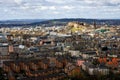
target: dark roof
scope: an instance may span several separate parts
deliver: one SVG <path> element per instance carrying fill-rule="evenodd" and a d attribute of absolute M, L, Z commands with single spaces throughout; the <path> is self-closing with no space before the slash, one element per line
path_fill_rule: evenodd
<path fill-rule="evenodd" d="M 87 54 L 92 55 L 96 54 L 96 51 L 86 51 L 84 52 L 83 53 L 83 54 Z"/>
<path fill-rule="evenodd" d="M 9 64 L 15 61 L 13 61 L 3 61 L 3 64 L 7 65 L 11 65 Z"/>
<path fill-rule="evenodd" d="M 22 80 L 43 80 L 47 78 L 52 78 L 62 76 L 66 77 L 68 76 L 64 73 L 54 73 L 56 74 L 52 74 L 45 76 L 43 76 L 33 77 L 21 79 Z"/>

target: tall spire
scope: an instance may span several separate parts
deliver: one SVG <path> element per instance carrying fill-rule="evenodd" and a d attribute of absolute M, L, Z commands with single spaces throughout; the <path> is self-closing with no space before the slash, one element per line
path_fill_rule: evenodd
<path fill-rule="evenodd" d="M 94 20 L 93 26 L 94 24 L 94 29 L 98 28 L 96 26 L 96 22 Z"/>

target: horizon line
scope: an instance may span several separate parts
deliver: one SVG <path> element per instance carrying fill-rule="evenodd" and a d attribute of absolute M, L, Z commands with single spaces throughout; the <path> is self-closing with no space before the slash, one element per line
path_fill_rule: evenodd
<path fill-rule="evenodd" d="M 51 20 L 64 19 L 86 19 L 99 20 L 120 20 L 120 19 L 114 18 L 54 18 L 48 19 L 50 18 L 46 19 L 48 18 L 40 18 L 42 19 L 35 18 L 31 19 L 33 18 L 29 19 L 30 18 L 26 19 L 28 18 L 24 18 L 22 19 L 10 19 L 0 20 L 1 21 L 10 21 L 19 20 L 17 21 L 22 20 Z"/>

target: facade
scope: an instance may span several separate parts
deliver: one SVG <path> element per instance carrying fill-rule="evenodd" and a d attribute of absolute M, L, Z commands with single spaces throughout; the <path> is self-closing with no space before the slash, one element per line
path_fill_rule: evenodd
<path fill-rule="evenodd" d="M 98 67 L 92 64 L 89 63 L 91 62 L 84 62 L 82 65 L 82 69 L 87 72 L 88 72 L 89 75 L 108 75 L 109 73 L 109 68 L 104 66 L 100 66 Z"/>
<path fill-rule="evenodd" d="M 83 58 L 84 59 L 92 58 L 93 57 L 97 55 L 98 54 L 94 51 L 86 51 L 82 53 L 81 54 L 81 55 Z"/>
<path fill-rule="evenodd" d="M 0 45 L 0 55 L 5 56 L 5 55 L 9 55 L 8 52 L 9 54 L 8 45 L 2 45 L 4 44 Z"/>

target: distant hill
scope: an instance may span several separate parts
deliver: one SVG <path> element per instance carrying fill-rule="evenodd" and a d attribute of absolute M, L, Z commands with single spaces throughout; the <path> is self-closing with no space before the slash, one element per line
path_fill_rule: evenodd
<path fill-rule="evenodd" d="M 31 20 L 27 19 L 19 20 L 12 20 L 4 21 L 0 21 L 0 27 L 9 27 L 20 26 L 24 26 L 22 27 L 26 26 L 30 27 L 28 26 L 35 26 L 37 25 L 42 26 L 46 26 L 44 27 L 48 26 L 49 27 L 54 26 L 58 26 L 65 25 L 69 22 L 77 21 L 78 22 L 84 22 L 90 24 L 94 24 L 92 23 L 96 22 L 96 24 L 101 25 L 106 25 L 104 24 L 111 25 L 120 25 L 120 19 L 88 19 L 74 18 L 69 19 L 65 18 L 67 19 L 59 19 L 47 20 L 37 19 Z"/>
<path fill-rule="evenodd" d="M 0 21 L 0 24 L 27 24 L 37 22 L 45 21 L 45 19 L 19 19 L 21 20 L 17 19 L 13 19 L 15 20 L 10 20 Z"/>

